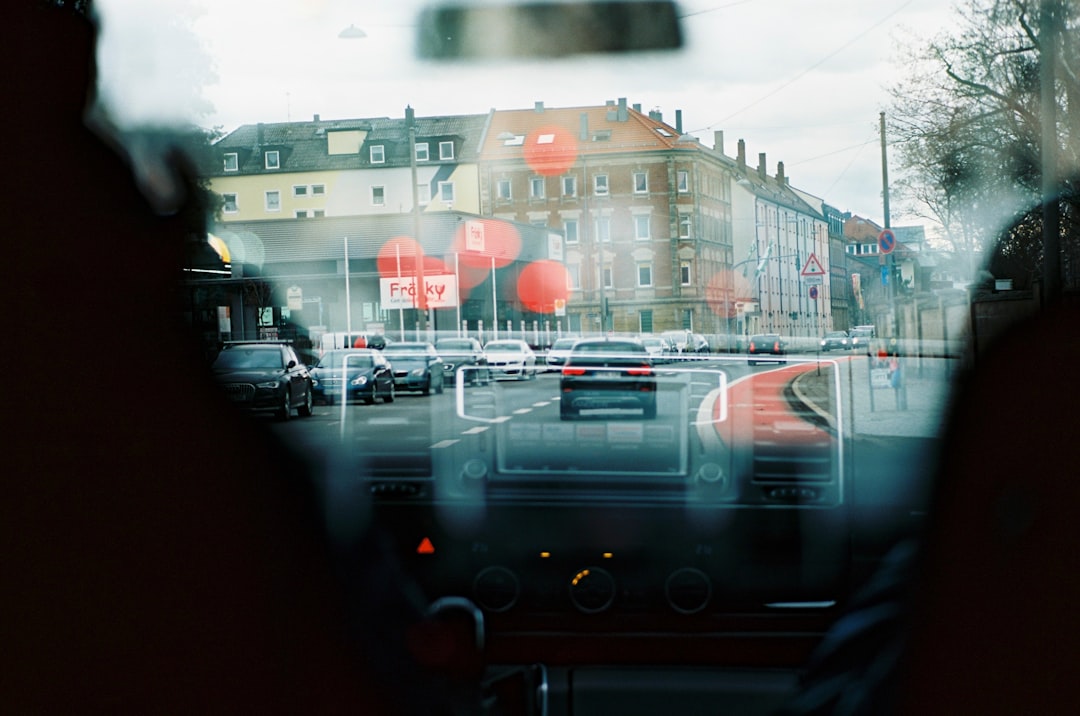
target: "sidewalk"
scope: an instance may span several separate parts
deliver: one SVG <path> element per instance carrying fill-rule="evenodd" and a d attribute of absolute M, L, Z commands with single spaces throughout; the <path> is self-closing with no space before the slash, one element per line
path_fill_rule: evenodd
<path fill-rule="evenodd" d="M 956 367 L 947 363 L 948 359 L 923 359 L 921 370 L 901 359 L 903 386 L 900 391 L 900 408 L 906 403 L 906 409 L 898 409 L 897 391 L 892 388 L 870 388 L 869 361 L 866 355 L 838 358 L 843 429 L 846 435 L 866 435 L 888 437 L 934 437 L 940 435 L 952 387 L 951 376 L 956 374 Z M 833 384 L 834 369 L 832 363 L 822 362 L 821 370 L 806 371 L 792 381 L 792 390 L 797 398 L 811 410 L 823 416 L 829 416 L 835 427 L 835 388 Z"/>

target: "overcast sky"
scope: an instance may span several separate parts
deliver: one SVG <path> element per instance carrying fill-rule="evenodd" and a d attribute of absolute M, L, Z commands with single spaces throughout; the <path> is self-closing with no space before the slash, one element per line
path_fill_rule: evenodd
<path fill-rule="evenodd" d="M 726 154 L 734 156 L 737 139 L 745 139 L 750 164 L 765 151 L 770 174 L 781 159 L 794 185 L 840 208 L 881 221 L 881 169 L 877 117 L 888 105 L 886 89 L 904 73 L 895 63 L 897 44 L 935 35 L 948 25 L 951 12 L 942 0 L 683 0 L 679 5 L 688 47 L 682 52 L 529 64 L 437 65 L 413 59 L 414 17 L 427 0 L 96 0 L 103 32 L 99 55 L 103 101 L 120 124 L 186 120 L 231 131 L 241 124 L 311 119 L 316 112 L 324 119 L 403 115 L 405 105 L 412 105 L 419 115 L 466 114 L 531 107 L 538 100 L 551 107 L 593 105 L 623 97 L 647 110 L 658 108 L 673 126 L 677 108 L 682 110 L 684 128 L 712 146 L 714 130 L 724 130 Z M 338 33 L 350 24 L 365 30 L 364 39 L 338 39 Z M 894 202 L 893 224 L 904 222 Z"/>

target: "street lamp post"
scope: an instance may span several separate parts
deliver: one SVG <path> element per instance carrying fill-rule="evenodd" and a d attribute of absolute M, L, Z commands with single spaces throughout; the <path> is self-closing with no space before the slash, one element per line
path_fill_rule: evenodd
<path fill-rule="evenodd" d="M 424 279 L 424 253 L 421 238 L 421 226 L 416 157 L 416 138 L 415 115 L 413 108 L 408 105 L 405 109 L 406 124 L 408 131 L 410 165 L 412 189 L 412 209 L 414 224 L 414 237 L 416 241 L 418 255 L 415 258 L 415 277 L 416 305 L 419 312 L 419 329 L 426 338 L 427 328 L 427 304 L 426 289 Z"/>

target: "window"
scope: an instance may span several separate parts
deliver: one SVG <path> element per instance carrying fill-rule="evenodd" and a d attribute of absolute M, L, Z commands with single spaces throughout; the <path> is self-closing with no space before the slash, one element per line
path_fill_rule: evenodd
<path fill-rule="evenodd" d="M 566 176 L 562 178 L 562 195 L 565 197 L 577 197 L 577 185 L 576 176 Z"/>
<path fill-rule="evenodd" d="M 371 202 L 373 206 L 385 206 L 385 186 L 371 186 Z"/>
<path fill-rule="evenodd" d="M 498 200 L 503 200 L 508 201 L 512 199 L 512 185 L 510 179 L 500 179 L 496 185 L 496 196 Z"/>
<path fill-rule="evenodd" d="M 545 179 L 542 177 L 532 177 L 530 181 L 530 198 L 537 199 L 541 199 L 545 197 Z"/>
<path fill-rule="evenodd" d="M 636 215 L 633 217 L 635 237 L 636 240 L 648 240 L 650 237 L 650 215 Z"/>
<path fill-rule="evenodd" d="M 639 332 L 644 334 L 653 333 L 653 310 L 641 310 L 639 314 Z"/>
<path fill-rule="evenodd" d="M 599 242 L 608 242 L 611 240 L 610 229 L 610 217 L 598 217 L 596 221 L 596 240 Z"/>
<path fill-rule="evenodd" d="M 606 195 L 609 193 L 608 180 L 608 175 L 604 174 L 594 176 L 594 193 L 597 195 Z"/>
<path fill-rule="evenodd" d="M 414 147 L 415 157 L 416 161 L 420 162 L 423 161 L 428 161 L 430 157 L 429 150 L 429 145 L 426 143 L 417 143 Z"/>
<path fill-rule="evenodd" d="M 294 214 L 296 218 L 308 218 L 308 210 L 296 210 Z"/>
<path fill-rule="evenodd" d="M 265 205 L 266 211 L 274 212 L 279 211 L 281 207 L 280 202 L 280 192 L 276 190 L 265 192 Z"/>
<path fill-rule="evenodd" d="M 325 195 L 325 185 L 320 184 L 316 184 L 311 186 L 311 195 Z"/>
<path fill-rule="evenodd" d="M 652 287 L 652 268 L 651 263 L 643 262 L 637 263 L 637 285 L 640 287 Z"/>
<path fill-rule="evenodd" d="M 685 170 L 679 170 L 677 173 L 677 191 L 680 193 L 685 193 L 689 192 L 689 172 Z"/>
<path fill-rule="evenodd" d="M 692 309 L 683 309 L 682 314 L 682 329 L 684 330 L 693 331 L 693 313 Z"/>
<path fill-rule="evenodd" d="M 452 141 L 443 141 L 439 143 L 439 160 L 450 160 L 454 159 L 454 145 Z"/>
<path fill-rule="evenodd" d="M 325 210 L 319 209 L 317 209 L 313 211 L 313 216 L 314 218 L 318 218 L 325 217 Z"/>
<path fill-rule="evenodd" d="M 648 193 L 648 175 L 644 172 L 633 172 L 633 179 L 634 193 L 637 194 Z"/>
<path fill-rule="evenodd" d="M 224 172 L 234 172 L 238 171 L 238 153 L 226 153 L 224 156 Z"/>
<path fill-rule="evenodd" d="M 442 202 L 449 203 L 454 202 L 454 186 L 453 182 L 439 182 L 438 187 L 439 197 Z"/>
<path fill-rule="evenodd" d="M 682 260 L 680 263 L 680 283 L 684 286 L 691 286 L 691 261 L 687 260 Z"/>
<path fill-rule="evenodd" d="M 280 169 L 280 158 L 279 151 L 275 150 L 265 151 L 265 169 Z"/>
<path fill-rule="evenodd" d="M 580 281 L 580 264 L 566 264 L 567 274 L 568 288 L 574 290 L 580 289 L 581 286 Z"/>
<path fill-rule="evenodd" d="M 380 164 L 385 162 L 385 147 L 382 145 L 374 145 L 370 147 L 370 162 L 374 164 Z"/>
<path fill-rule="evenodd" d="M 579 234 L 578 219 L 565 219 L 563 223 L 564 225 L 564 236 L 566 244 L 577 244 L 579 241 Z"/>
<path fill-rule="evenodd" d="M 430 184 L 427 183 L 417 184 L 417 198 L 419 205 L 424 206 L 429 204 L 431 199 L 431 189 Z"/>
<path fill-rule="evenodd" d="M 679 238 L 691 238 L 692 217 L 688 214 L 681 214 L 679 218 Z"/>
<path fill-rule="evenodd" d="M 304 197 L 308 195 L 308 186 L 304 185 L 293 185 L 293 197 Z"/>
<path fill-rule="evenodd" d="M 237 193 L 222 193 L 223 203 L 223 213 L 234 213 L 238 212 Z"/>
<path fill-rule="evenodd" d="M 605 264 L 602 270 L 603 280 L 603 284 L 604 288 L 613 288 L 613 278 L 612 269 L 610 264 Z"/>

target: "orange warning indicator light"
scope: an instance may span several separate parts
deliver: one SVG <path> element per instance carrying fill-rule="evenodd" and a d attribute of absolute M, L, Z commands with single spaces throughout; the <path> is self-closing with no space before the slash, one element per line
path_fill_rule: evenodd
<path fill-rule="evenodd" d="M 610 559 L 614 556 L 612 552 L 605 552 L 601 554 L 604 559 Z"/>
<path fill-rule="evenodd" d="M 550 558 L 551 554 L 550 552 L 546 551 L 541 551 L 539 555 L 542 559 L 546 559 Z"/>
<path fill-rule="evenodd" d="M 416 549 L 416 554 L 434 554 L 435 550 L 432 542 L 428 537 L 424 537 Z"/>

